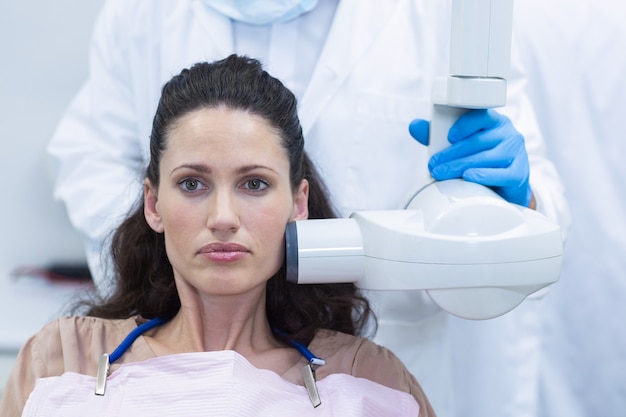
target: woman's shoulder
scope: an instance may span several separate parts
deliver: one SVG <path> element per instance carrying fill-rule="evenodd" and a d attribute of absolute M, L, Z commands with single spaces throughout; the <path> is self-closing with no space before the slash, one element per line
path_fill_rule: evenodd
<path fill-rule="evenodd" d="M 44 326 L 36 336 L 51 341 L 56 339 L 70 347 L 75 343 L 79 343 L 84 342 L 108 345 L 107 341 L 113 341 L 125 336 L 137 326 L 137 318 L 133 317 L 125 319 L 106 319 L 88 316 L 64 316 L 56 319 Z"/>
<path fill-rule="evenodd" d="M 411 394 L 417 400 L 421 407 L 420 416 L 430 416 L 434 415 L 430 404 L 417 380 L 408 370 L 399 358 L 390 350 L 366 338 L 328 330 L 320 330 L 309 346 L 311 351 L 325 360 L 326 364 L 318 368 L 316 372 L 319 379 L 331 374 L 338 373 L 348 374 L 358 378 L 364 378 L 393 389 Z"/>
<path fill-rule="evenodd" d="M 131 318 L 120 320 L 111 320 L 94 317 L 78 316 L 64 316 L 56 319 L 46 325 L 37 333 L 33 336 L 27 345 L 31 349 L 33 357 L 38 358 L 46 366 L 48 375 L 55 375 L 69 371 L 92 375 L 97 367 L 97 360 L 104 353 L 111 353 L 129 332 L 137 326 L 137 318 Z"/>
<path fill-rule="evenodd" d="M 335 331 L 325 330 L 320 330 L 310 345 L 311 350 L 316 353 L 314 349 L 319 350 L 319 356 L 321 356 L 326 360 L 327 364 L 331 364 L 330 368 L 336 369 L 340 372 L 356 376 L 362 376 L 373 370 L 379 373 L 380 369 L 390 369 L 390 367 L 410 374 L 403 364 L 395 354 L 388 349 L 375 343 L 364 337 L 347 334 Z"/>

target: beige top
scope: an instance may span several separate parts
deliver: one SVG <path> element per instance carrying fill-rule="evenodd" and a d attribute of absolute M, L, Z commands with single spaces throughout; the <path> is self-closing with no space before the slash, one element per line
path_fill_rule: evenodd
<path fill-rule="evenodd" d="M 98 358 L 104 353 L 111 353 L 134 328 L 146 320 L 131 318 L 123 320 L 108 320 L 91 317 L 63 317 L 52 322 L 28 340 L 19 354 L 0 403 L 0 417 L 17 417 L 21 415 L 24 405 L 38 378 L 58 376 L 66 372 L 73 372 L 92 376 L 96 375 Z M 436 415 L 417 381 L 394 354 L 366 339 L 337 332 L 323 330 L 319 332 L 308 347 L 317 356 L 324 358 L 327 363 L 316 370 L 318 381 L 330 374 L 341 373 L 367 379 L 388 387 L 411 394 L 420 406 L 419 417 L 432 417 Z M 144 361 L 156 356 L 144 338 L 140 336 L 124 354 L 111 367 L 111 372 L 125 363 Z M 280 377 L 297 385 L 303 385 L 300 369 L 308 362 L 303 358 Z"/>

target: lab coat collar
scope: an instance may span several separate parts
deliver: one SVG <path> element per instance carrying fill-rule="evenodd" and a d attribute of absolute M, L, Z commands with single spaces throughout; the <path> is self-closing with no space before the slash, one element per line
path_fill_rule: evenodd
<path fill-rule="evenodd" d="M 208 50 L 215 51 L 214 55 L 224 58 L 228 56 L 234 52 L 234 44 L 232 24 L 230 18 L 219 13 L 213 9 L 205 5 L 202 0 L 192 0 L 191 7 L 195 15 L 199 20 L 207 33 L 207 43 L 211 44 L 206 46 Z"/>
<path fill-rule="evenodd" d="M 324 108 L 348 76 L 361 57 L 375 40 L 386 25 L 393 12 L 398 6 L 400 2 L 396 1 L 378 1 L 374 2 L 358 0 L 341 0 L 338 4 L 336 13 L 318 63 L 308 86 L 301 100 L 299 113 L 305 137 L 315 123 Z"/>
<path fill-rule="evenodd" d="M 358 0 L 341 0 L 338 4 L 336 13 L 319 60 L 308 85 L 300 102 L 299 115 L 305 137 L 312 128 L 323 110 L 353 69 L 359 60 L 380 34 L 400 2 L 396 1 L 373 2 Z M 222 15 L 203 4 L 202 0 L 192 0 L 191 4 L 194 14 L 199 20 L 207 33 L 207 56 L 226 57 L 234 52 L 234 45 L 232 24 L 229 18 Z"/>

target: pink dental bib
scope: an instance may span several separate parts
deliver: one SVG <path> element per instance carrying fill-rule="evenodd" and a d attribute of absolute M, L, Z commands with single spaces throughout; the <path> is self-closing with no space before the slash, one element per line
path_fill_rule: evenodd
<path fill-rule="evenodd" d="M 334 416 L 339 417 L 362 416 L 368 417 L 393 416 L 417 416 L 419 411 L 418 403 L 410 394 L 392 389 L 374 382 L 344 374 L 332 374 L 317 382 L 317 386 L 322 404 L 313 409 L 306 387 L 292 384 L 271 371 L 256 368 L 235 351 L 220 351 L 170 355 L 123 365 L 108 377 L 104 396 L 94 395 L 96 377 L 70 373 L 38 380 L 27 402 L 22 417 L 62 417 L 114 417 L 165 416 L 169 417 L 218 416 L 223 417 L 248 416 Z"/>

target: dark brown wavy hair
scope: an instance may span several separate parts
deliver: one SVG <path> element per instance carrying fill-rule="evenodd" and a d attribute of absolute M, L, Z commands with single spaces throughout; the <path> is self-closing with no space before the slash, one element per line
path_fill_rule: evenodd
<path fill-rule="evenodd" d="M 269 75 L 257 60 L 231 55 L 225 59 L 211 63 L 198 63 L 176 75 L 164 85 L 154 120 L 150 140 L 151 159 L 145 177 L 156 187 L 159 183 L 159 164 L 167 143 L 169 130 L 185 115 L 197 109 L 225 106 L 230 109 L 246 111 L 264 118 L 280 135 L 290 163 L 290 182 L 295 191 L 303 178 L 309 181 L 309 218 L 332 218 L 336 217 L 324 185 L 304 150 L 304 140 L 297 112 L 297 99 L 279 80 Z M 163 234 L 153 231 L 145 221 L 143 197 L 129 216 L 112 235 L 111 251 L 116 280 L 114 292 L 105 299 L 88 303 L 87 315 L 107 318 L 126 318 L 137 315 L 147 318 L 171 318 L 179 311 L 180 301 L 174 281 L 173 270 L 166 254 Z M 266 310 L 270 325 L 283 331 L 292 339 L 308 344 L 320 328 L 329 329 L 351 334 L 361 334 L 368 319 L 374 317 L 369 304 L 353 284 L 317 284 L 299 285 L 285 281 L 285 263 L 267 283 Z"/>

